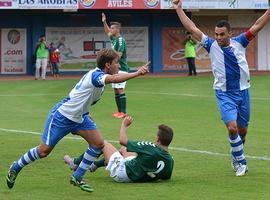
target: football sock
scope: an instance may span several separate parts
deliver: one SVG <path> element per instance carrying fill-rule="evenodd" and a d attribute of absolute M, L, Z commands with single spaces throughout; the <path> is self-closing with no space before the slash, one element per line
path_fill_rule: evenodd
<path fill-rule="evenodd" d="M 105 159 L 103 158 L 101 159 L 94 162 L 94 163 L 98 168 L 101 167 L 105 166 Z"/>
<path fill-rule="evenodd" d="M 82 154 L 78 157 L 74 158 L 73 163 L 77 165 L 79 165 L 83 159 L 84 155 L 84 153 Z"/>
<path fill-rule="evenodd" d="M 19 173 L 22 168 L 30 163 L 34 162 L 36 160 L 40 159 L 40 154 L 38 148 L 39 147 L 35 147 L 31 149 L 26 153 L 14 164 L 12 168 L 18 173 Z"/>
<path fill-rule="evenodd" d="M 118 112 L 121 112 L 121 108 L 120 95 L 122 94 L 115 94 L 115 99 L 117 106 Z"/>
<path fill-rule="evenodd" d="M 126 113 L 126 102 L 127 98 L 124 92 L 122 95 L 121 93 L 119 99 L 120 97 L 120 112 Z"/>
<path fill-rule="evenodd" d="M 241 136 L 240 134 L 240 137 L 244 146 L 245 142 L 245 139 L 246 141 L 245 136 Z"/>
<path fill-rule="evenodd" d="M 246 160 L 244 155 L 243 144 L 243 143 L 238 133 L 234 135 L 229 135 L 229 140 L 231 147 L 232 151 L 232 155 L 235 157 L 239 164 L 240 163 L 246 165 Z"/>
<path fill-rule="evenodd" d="M 101 149 L 94 147 L 89 146 L 89 147 L 85 153 L 84 154 L 83 159 L 80 164 L 76 170 L 73 174 L 73 175 L 77 180 L 81 180 L 84 175 L 86 171 L 90 166 L 96 159 L 101 153 Z"/>

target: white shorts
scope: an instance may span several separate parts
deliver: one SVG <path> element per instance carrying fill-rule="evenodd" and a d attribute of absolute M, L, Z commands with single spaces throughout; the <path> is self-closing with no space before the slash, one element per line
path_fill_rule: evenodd
<path fill-rule="evenodd" d="M 125 159 L 118 151 L 114 153 L 113 153 L 110 158 L 109 161 L 108 166 L 107 164 L 106 171 L 107 169 L 110 173 L 111 178 L 112 177 L 114 181 L 121 183 L 128 182 L 132 182 L 128 177 L 126 173 L 126 169 L 125 164 L 126 161 L 135 158 L 129 158 L 129 157 Z"/>
<path fill-rule="evenodd" d="M 112 88 L 117 89 L 125 88 L 126 84 L 126 80 L 125 82 L 119 83 L 112 83 Z M 129 72 L 122 71 L 117 72 L 120 73 L 127 73 Z"/>

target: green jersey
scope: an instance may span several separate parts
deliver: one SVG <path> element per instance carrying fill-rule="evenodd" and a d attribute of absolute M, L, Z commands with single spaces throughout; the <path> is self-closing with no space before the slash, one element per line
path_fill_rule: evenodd
<path fill-rule="evenodd" d="M 155 181 L 161 179 L 166 180 L 171 178 L 174 162 L 170 154 L 166 151 L 155 144 L 150 142 L 144 141 L 136 142 L 138 141 L 131 141 L 129 140 L 127 144 L 127 151 L 131 152 L 135 152 L 138 154 L 136 158 L 126 161 L 125 163 L 127 175 L 133 182 L 148 182 Z"/>
<path fill-rule="evenodd" d="M 185 44 L 185 58 L 195 58 L 196 56 L 196 44 L 193 40 L 189 39 Z"/>
<path fill-rule="evenodd" d="M 114 50 L 118 52 L 122 53 L 122 55 L 119 61 L 120 66 L 120 70 L 123 71 L 128 72 L 129 70 L 129 68 L 127 64 L 127 51 L 125 39 L 121 36 L 116 37 L 112 36 L 110 37 L 111 43 L 111 45 Z"/>
<path fill-rule="evenodd" d="M 36 57 L 39 58 L 48 58 L 49 52 L 47 47 L 46 49 L 46 45 L 42 42 L 38 45 L 38 48 L 36 52 Z"/>

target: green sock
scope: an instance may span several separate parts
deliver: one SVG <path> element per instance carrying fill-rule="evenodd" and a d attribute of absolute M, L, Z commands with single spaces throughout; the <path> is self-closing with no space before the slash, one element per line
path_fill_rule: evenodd
<path fill-rule="evenodd" d="M 118 112 L 122 111 L 121 110 L 121 106 L 120 97 L 121 94 L 115 94 L 115 99 L 117 106 Z"/>
<path fill-rule="evenodd" d="M 95 161 L 94 160 L 94 164 L 98 167 L 97 168 L 105 166 L 105 160 L 103 157 L 102 159 Z"/>
<path fill-rule="evenodd" d="M 120 107 L 121 105 L 120 110 L 121 112 L 126 113 L 126 102 L 127 98 L 125 94 L 126 93 L 120 94 L 119 100 L 120 98 Z"/>
<path fill-rule="evenodd" d="M 80 163 L 83 159 L 84 153 L 82 154 L 78 157 L 75 157 L 73 163 L 77 165 L 81 164 Z"/>

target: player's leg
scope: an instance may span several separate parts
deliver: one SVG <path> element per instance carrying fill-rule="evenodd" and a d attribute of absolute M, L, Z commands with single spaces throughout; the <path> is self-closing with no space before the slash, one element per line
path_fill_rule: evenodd
<path fill-rule="evenodd" d="M 40 76 L 41 61 L 40 57 L 39 59 L 38 57 L 36 60 L 36 65 L 35 76 L 35 80 L 38 80 Z"/>
<path fill-rule="evenodd" d="M 46 123 L 42 138 L 42 143 L 38 146 L 31 149 L 27 152 L 11 165 L 8 174 L 6 178 L 8 187 L 12 188 L 15 182 L 17 176 L 22 169 L 22 168 L 35 161 L 45 157 L 48 156 L 53 149 L 56 144 L 67 134 L 68 134 L 70 130 L 65 128 L 64 129 L 62 124 L 65 119 L 59 112 L 55 113 L 53 110 L 49 115 Z M 62 117 L 63 119 L 60 118 Z"/>
<path fill-rule="evenodd" d="M 102 148 L 104 147 L 104 141 L 101 134 L 97 129 L 96 124 L 92 121 L 88 115 L 86 115 L 82 124 L 79 125 L 75 131 L 76 131 L 76 133 L 82 137 L 88 142 L 89 146 L 87 150 L 85 152 L 82 160 L 75 172 L 73 174 L 71 178 L 70 183 L 81 188 L 83 190 L 89 192 L 93 192 L 93 189 L 89 185 L 84 182 L 83 177 L 87 169 L 89 169 L 90 165 L 96 160 L 96 158 L 100 156 L 102 152 Z"/>
<path fill-rule="evenodd" d="M 246 140 L 247 130 L 248 130 L 248 126 L 250 119 L 250 98 L 249 89 L 245 89 L 247 90 L 241 91 L 242 99 L 241 103 L 238 107 L 238 113 L 237 122 L 239 134 L 243 143 L 244 144 Z"/>
<path fill-rule="evenodd" d="M 236 172 L 236 176 L 242 176 L 245 174 L 246 170 L 246 160 L 244 155 L 243 144 L 238 132 L 236 120 L 237 120 L 237 116 L 238 112 L 237 107 L 237 102 L 239 101 L 238 97 L 233 94 L 227 92 L 217 91 L 216 90 L 216 95 L 219 107 L 220 112 L 223 120 L 226 125 L 227 129 L 229 133 L 229 140 L 231 148 L 231 152 L 232 164 L 233 167 Z"/>
<path fill-rule="evenodd" d="M 121 154 L 121 156 L 122 154 L 124 158 L 133 158 L 137 156 L 137 153 L 133 152 L 128 152 L 126 147 L 125 146 L 121 146 L 121 149 L 120 147 L 119 151 Z"/>

